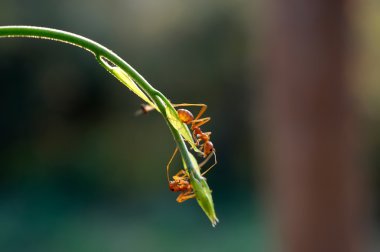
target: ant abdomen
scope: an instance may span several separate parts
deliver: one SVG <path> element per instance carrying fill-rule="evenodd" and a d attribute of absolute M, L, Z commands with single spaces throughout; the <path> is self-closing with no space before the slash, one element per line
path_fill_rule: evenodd
<path fill-rule="evenodd" d="M 185 109 L 178 109 L 177 112 L 179 117 L 182 122 L 187 124 L 194 120 L 194 118 L 193 114 L 189 111 Z"/>

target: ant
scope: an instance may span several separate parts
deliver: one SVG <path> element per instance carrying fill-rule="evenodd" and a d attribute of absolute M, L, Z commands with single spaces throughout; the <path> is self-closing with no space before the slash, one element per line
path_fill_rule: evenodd
<path fill-rule="evenodd" d="M 214 150 L 213 144 L 210 139 L 211 132 L 201 132 L 203 131 L 199 128 L 211 120 L 211 117 L 199 118 L 203 115 L 207 108 L 207 104 L 189 104 L 186 103 L 182 104 L 177 104 L 173 107 L 196 106 L 202 107 L 201 108 L 197 116 L 194 118 L 193 114 L 189 110 L 183 109 L 178 109 L 177 112 L 180 119 L 183 123 L 191 125 L 191 129 L 193 132 L 193 137 L 197 140 L 196 144 L 199 145 L 201 141 L 205 142 L 201 145 L 200 149 L 203 150 L 203 157 L 205 158 L 213 152 Z"/>
<path fill-rule="evenodd" d="M 207 104 L 195 104 L 183 103 L 181 104 L 176 104 L 172 106 L 177 107 L 188 107 L 192 106 L 201 107 L 201 108 L 197 116 L 194 118 L 193 114 L 189 110 L 183 109 L 178 109 L 177 111 L 179 118 L 182 122 L 186 124 L 191 125 L 191 129 L 193 132 L 193 136 L 196 140 L 196 145 L 201 145 L 200 150 L 203 151 L 203 158 L 208 158 L 204 161 L 209 160 L 209 156 L 210 158 L 212 153 L 215 158 L 214 164 L 205 171 L 202 176 L 208 172 L 212 168 L 217 164 L 216 155 L 215 150 L 213 144 L 210 139 L 211 132 L 204 132 L 199 128 L 211 120 L 211 117 L 200 118 L 204 113 L 207 109 Z M 149 112 L 155 108 L 149 105 L 143 104 L 139 113 L 143 113 L 145 114 Z M 176 154 L 179 148 L 176 148 L 170 161 L 169 162 L 168 167 Z M 200 143 L 203 141 L 203 144 Z"/>
<path fill-rule="evenodd" d="M 213 152 L 214 152 L 214 148 L 213 144 L 210 139 L 211 132 L 201 132 L 203 131 L 199 128 L 211 120 L 211 117 L 199 118 L 203 115 L 207 108 L 207 104 L 193 104 L 184 103 L 180 104 L 175 104 L 174 107 L 180 107 L 197 106 L 201 108 L 197 116 L 194 118 L 193 114 L 187 109 L 178 109 L 177 112 L 180 120 L 184 123 L 190 125 L 191 123 L 191 129 L 193 132 L 193 136 L 196 140 L 196 145 L 199 145 L 203 140 L 203 143 L 200 148 L 203 152 L 203 157 L 205 158 Z M 146 114 L 155 108 L 150 106 L 142 103 L 141 108 L 136 114 L 140 114 L 142 113 Z"/>
<path fill-rule="evenodd" d="M 176 201 L 179 203 L 181 203 L 196 196 L 191 185 L 189 181 L 190 179 L 188 173 L 183 169 L 180 170 L 177 174 L 173 176 L 173 180 L 169 180 L 169 173 L 170 165 L 175 155 L 178 150 L 177 147 L 167 166 L 167 177 L 169 185 L 169 189 L 174 192 L 181 192 L 177 198 Z M 204 166 L 211 157 L 211 155 L 209 155 L 206 160 L 205 160 L 198 166 L 201 168 Z M 206 171 L 207 172 L 210 168 Z"/>
<path fill-rule="evenodd" d="M 173 176 L 173 180 L 169 180 L 169 189 L 174 192 L 181 192 L 177 198 L 176 201 L 180 203 L 181 203 L 187 200 L 195 197 L 195 194 L 189 181 L 189 177 L 185 170 L 181 169 L 177 174 Z"/>

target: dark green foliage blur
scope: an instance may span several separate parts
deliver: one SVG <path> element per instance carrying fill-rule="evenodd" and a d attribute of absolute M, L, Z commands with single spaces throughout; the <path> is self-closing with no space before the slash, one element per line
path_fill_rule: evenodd
<path fill-rule="evenodd" d="M 242 0 L 127 0 L 93 1 L 1 0 L 0 25 L 38 25 L 70 31 L 90 38 L 113 50 L 134 67 L 155 87 L 176 103 L 205 103 L 210 106 L 206 114 L 213 120 L 203 128 L 212 132 L 212 140 L 216 148 L 219 163 L 207 176 L 213 195 L 220 224 L 213 230 L 207 218 L 194 200 L 179 204 L 174 200 L 178 195 L 169 191 L 164 168 L 175 147 L 174 142 L 163 119 L 157 113 L 136 117 L 141 101 L 101 67 L 91 55 L 78 48 L 49 41 L 26 39 L 1 39 L 0 45 L 0 252 L 62 252 L 177 251 L 219 252 L 242 251 L 271 251 L 264 245 L 273 243 L 265 206 L 265 185 L 258 141 L 256 110 L 260 111 L 260 93 L 263 83 L 261 74 L 263 51 L 257 49 L 262 44 L 262 24 L 256 23 L 262 7 L 256 1 Z M 380 5 L 377 0 L 366 0 L 357 17 L 358 35 L 365 50 L 363 69 L 359 70 L 365 121 L 368 122 L 368 159 L 377 172 L 372 184 L 379 196 L 379 156 L 380 96 L 378 68 L 380 64 L 380 30 L 375 28 L 379 23 Z M 172 169 L 173 173 L 182 167 L 178 159 Z"/>
<path fill-rule="evenodd" d="M 70 1 L 55 2 L 44 0 L 32 1 L 2 0 L 0 15 L 0 25 L 22 24 L 43 26 L 66 30 L 86 36 L 112 49 L 138 70 L 145 78 L 174 102 L 207 103 L 212 121 L 203 129 L 213 131 L 212 138 L 217 150 L 219 165 L 207 175 L 212 188 L 220 224 L 214 230 L 194 200 L 179 205 L 174 199 L 178 196 L 168 190 L 165 174 L 165 166 L 175 146 L 169 131 L 162 118 L 154 113 L 144 116 L 134 117 L 142 102 L 97 64 L 91 55 L 77 48 L 52 42 L 27 39 L 0 39 L 0 66 L 1 80 L 0 105 L 0 251 L 185 251 L 231 251 L 237 248 L 244 252 L 262 246 L 265 232 L 258 207 L 252 167 L 256 167 L 254 156 L 251 129 L 253 125 L 250 107 L 254 101 L 254 66 L 250 58 L 255 40 L 251 13 L 247 11 L 248 1 L 179 1 L 172 0 Z M 172 172 L 182 167 L 178 159 Z"/>

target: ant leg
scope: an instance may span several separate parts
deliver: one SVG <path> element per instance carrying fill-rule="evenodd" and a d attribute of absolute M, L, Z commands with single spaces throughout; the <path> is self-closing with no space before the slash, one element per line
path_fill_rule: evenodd
<path fill-rule="evenodd" d="M 181 193 L 177 198 L 176 201 L 179 203 L 181 203 L 187 200 L 195 197 L 196 196 L 194 192 L 190 191 L 186 191 L 188 192 Z"/>
<path fill-rule="evenodd" d="M 210 117 L 202 118 L 200 118 L 204 113 L 207 109 L 207 105 L 205 104 L 195 104 L 184 103 L 180 104 L 175 104 L 172 106 L 177 107 L 183 107 L 194 106 L 201 107 L 201 108 L 195 119 L 190 122 L 191 124 L 191 128 L 198 127 L 199 127 L 210 121 L 211 119 Z M 193 131 L 193 134 L 194 138 L 196 138 L 195 134 Z"/>
<path fill-rule="evenodd" d="M 188 107 L 192 106 L 201 107 L 200 111 L 196 117 L 195 116 L 195 120 L 199 119 L 207 109 L 207 105 L 205 104 L 195 104 L 184 103 L 180 104 L 175 104 L 172 106 L 177 107 Z"/>
<path fill-rule="evenodd" d="M 211 153 L 207 156 L 205 160 L 201 161 L 203 162 L 199 164 L 199 168 L 201 169 L 210 159 L 213 155 L 214 152 Z"/>
<path fill-rule="evenodd" d="M 214 155 L 214 164 L 212 165 L 205 171 L 201 174 L 203 176 L 208 172 L 217 164 L 217 160 L 215 151 L 214 151 L 199 165 L 201 169 L 201 167 L 205 164 L 207 163 L 207 162 L 211 157 L 211 155 Z"/>
<path fill-rule="evenodd" d="M 211 132 L 204 132 L 202 133 L 208 136 L 209 136 L 213 133 Z"/>
<path fill-rule="evenodd" d="M 205 124 L 211 120 L 211 118 L 209 117 L 205 117 L 207 118 L 195 119 L 192 121 L 191 120 L 192 128 L 195 127 L 199 127 Z"/>
<path fill-rule="evenodd" d="M 174 152 L 167 165 L 167 176 L 168 182 L 170 181 L 169 176 L 170 165 L 178 151 L 178 147 L 177 146 Z"/>
<path fill-rule="evenodd" d="M 182 169 L 183 170 L 181 170 L 175 175 L 173 177 L 174 180 L 183 180 L 185 178 L 187 179 L 188 176 L 186 172 Z"/>

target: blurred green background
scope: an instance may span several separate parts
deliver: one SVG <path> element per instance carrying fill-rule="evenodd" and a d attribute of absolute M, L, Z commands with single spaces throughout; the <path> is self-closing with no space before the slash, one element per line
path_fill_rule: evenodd
<path fill-rule="evenodd" d="M 174 0 L 70 1 L 15 1 L 1 0 L 0 25 L 23 24 L 52 27 L 84 35 L 112 49 L 133 66 L 149 81 L 174 102 L 206 103 L 210 106 L 207 113 L 213 120 L 203 129 L 213 131 L 212 138 L 217 150 L 219 164 L 207 177 L 212 189 L 220 224 L 214 229 L 194 199 L 179 205 L 174 199 L 178 196 L 168 190 L 165 168 L 175 146 L 164 120 L 156 113 L 138 117 L 133 116 L 142 102 L 100 66 L 91 55 L 77 48 L 48 41 L 17 39 L 0 39 L 0 70 L 2 77 L 0 96 L 0 251 L 231 251 L 239 247 L 239 251 L 250 251 L 263 245 L 264 228 L 260 217 L 254 185 L 250 107 L 252 83 L 251 74 L 255 69 L 247 53 L 251 50 L 253 29 L 250 18 L 251 12 L 247 12 L 248 1 L 178 1 Z M 172 171 L 181 167 L 178 159 Z"/>
<path fill-rule="evenodd" d="M 135 117 L 141 101 L 97 64 L 90 54 L 77 48 L 48 41 L 17 39 L 0 39 L 0 70 L 1 76 L 0 109 L 0 252 L 29 251 L 211 251 L 266 251 L 273 240 L 269 234 L 270 221 L 266 219 L 265 204 L 260 192 L 261 172 L 260 158 L 256 154 L 255 107 L 260 87 L 260 54 L 256 49 L 261 33 L 256 27 L 260 6 L 247 0 L 178 1 L 174 0 L 47 1 L 1 0 L 0 25 L 30 25 L 45 26 L 70 31 L 90 38 L 112 49 L 134 67 L 150 82 L 174 102 L 205 103 L 209 105 L 207 113 L 213 120 L 204 128 L 213 132 L 212 139 L 217 151 L 219 164 L 207 177 L 212 190 L 220 223 L 214 230 L 194 200 L 179 205 L 174 199 L 178 196 L 168 190 L 165 174 L 165 166 L 174 149 L 174 142 L 163 119 L 156 113 Z M 375 0 L 366 0 L 354 19 L 363 52 L 359 58 L 363 63 L 358 75 L 365 119 L 368 123 L 370 144 L 371 162 L 380 165 L 380 76 L 377 69 L 380 64 L 380 3 Z M 379 182 L 375 182 L 376 192 L 380 191 Z M 180 169 L 178 159 L 175 168 Z"/>

